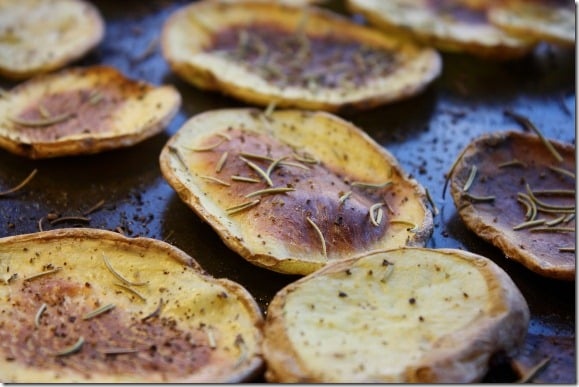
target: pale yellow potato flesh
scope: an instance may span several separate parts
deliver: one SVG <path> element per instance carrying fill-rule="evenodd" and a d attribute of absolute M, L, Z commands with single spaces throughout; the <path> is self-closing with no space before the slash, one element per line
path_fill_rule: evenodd
<path fill-rule="evenodd" d="M 398 33 L 426 44 L 431 45 L 443 51 L 456 52 L 464 52 L 477 56 L 501 60 L 514 59 L 525 55 L 532 51 L 536 43 L 536 39 L 512 36 L 488 21 L 488 12 L 494 0 L 481 1 L 477 0 L 436 1 L 432 0 L 347 0 L 347 8 L 353 13 L 359 13 L 365 16 L 369 23 L 388 33 Z"/>
<path fill-rule="evenodd" d="M 488 360 L 493 353 L 503 350 L 512 355 L 522 345 L 529 320 L 529 311 L 524 298 L 505 272 L 488 259 L 460 250 L 405 248 L 378 252 L 332 264 L 282 289 L 270 303 L 266 317 L 264 351 L 268 368 L 266 374 L 269 381 L 330 383 L 385 382 L 459 383 L 479 381 L 488 369 Z"/>
<path fill-rule="evenodd" d="M 146 238 L 128 238 L 113 232 L 90 229 L 63 229 L 0 239 L 0 266 L 2 273 L 0 280 L 0 380 L 13 383 L 78 382 L 108 383 L 121 382 L 141 383 L 148 382 L 226 382 L 246 380 L 261 368 L 261 313 L 252 296 L 241 286 L 231 281 L 211 277 L 187 254 L 164 242 Z M 77 351 L 64 356 L 57 354 L 82 337 L 85 343 Z M 87 314 L 109 304 L 114 306 L 108 311 L 87 319 Z M 121 354 L 105 354 L 119 349 Z"/>
<path fill-rule="evenodd" d="M 97 8 L 91 2 L 80 0 L 0 0 L 0 76 L 17 79 L 26 78 L 58 69 L 79 58 L 98 45 L 105 35 L 105 24 Z"/>

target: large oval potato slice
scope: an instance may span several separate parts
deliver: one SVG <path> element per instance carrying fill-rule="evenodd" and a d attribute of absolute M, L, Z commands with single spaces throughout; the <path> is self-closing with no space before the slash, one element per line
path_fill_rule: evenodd
<path fill-rule="evenodd" d="M 251 295 L 239 285 L 226 279 L 216 279 L 206 274 L 190 256 L 166 243 L 148 238 L 128 238 L 113 232 L 91 229 L 63 229 L 0 239 L 0 381 L 14 383 L 82 382 L 101 383 L 126 382 L 138 383 L 187 382 L 231 382 L 244 380 L 254 375 L 263 365 L 261 354 L 261 312 Z"/>
<path fill-rule="evenodd" d="M 334 260 L 342 259 L 363 251 L 409 245 L 423 245 L 432 232 L 432 214 L 426 207 L 425 190 L 414 180 L 406 176 L 392 155 L 373 141 L 369 136 L 351 124 L 329 113 L 292 110 L 264 112 L 254 109 L 225 109 L 202 113 L 190 119 L 169 141 L 161 153 L 160 160 L 162 173 L 184 202 L 213 227 L 225 244 L 252 263 L 278 272 L 297 274 L 307 274 Z"/>
<path fill-rule="evenodd" d="M 497 4 L 490 9 L 489 14 L 489 21 L 500 28 L 516 36 L 529 37 L 565 46 L 574 46 L 576 29 L 575 20 L 575 3 L 567 0 L 510 0 Z"/>
<path fill-rule="evenodd" d="M 0 147 L 13 153 L 35 159 L 95 153 L 133 145 L 162 131 L 176 113 L 181 103 L 180 93 L 172 86 L 154 86 L 148 83 L 129 79 L 113 68 L 104 66 L 94 66 L 85 68 L 74 68 L 63 70 L 57 73 L 42 75 L 29 80 L 15 87 L 0 98 Z"/>
<path fill-rule="evenodd" d="M 494 0 L 390 0 L 386 1 L 378 0 L 348 0 L 346 4 L 350 12 L 363 14 L 371 24 L 389 33 L 399 33 L 435 47 L 443 51 L 458 52 L 465 52 L 476 56 L 497 59 L 512 59 L 526 55 L 535 47 L 536 40 L 512 36 L 489 22 L 487 12 Z"/>
<path fill-rule="evenodd" d="M 104 35 L 105 27 L 102 17 L 96 7 L 87 1 L 77 0 L 0 0 L 0 75 L 16 79 L 25 78 L 58 69 L 83 56 L 100 43 Z"/>
<path fill-rule="evenodd" d="M 435 51 L 393 38 L 355 24 L 328 11 L 312 7 L 292 7 L 286 4 L 262 1 L 202 1 L 187 6 L 174 13 L 166 22 L 162 35 L 162 51 L 174 72 L 193 84 L 204 89 L 217 90 L 249 103 L 265 106 L 274 101 L 281 107 L 296 107 L 319 110 L 359 109 L 372 107 L 411 96 L 423 90 L 441 72 L 441 59 Z"/>
<path fill-rule="evenodd" d="M 489 259 L 460 250 L 440 249 L 403 248 L 389 251 L 378 251 L 359 257 L 333 263 L 320 270 L 289 285 L 277 293 L 268 308 L 264 332 L 264 354 L 267 366 L 266 379 L 276 382 L 329 383 L 401 383 L 408 382 L 431 383 L 461 383 L 479 381 L 485 375 L 491 355 L 498 352 L 513 356 L 523 343 L 529 321 L 529 310 L 525 300 L 508 275 Z"/>
<path fill-rule="evenodd" d="M 458 158 L 450 175 L 451 192 L 460 216 L 468 227 L 478 235 L 502 250 L 507 257 L 517 261 L 538 274 L 556 279 L 575 280 L 575 214 L 576 210 L 575 171 L 576 159 L 574 146 L 553 141 L 549 141 L 562 158 L 560 162 L 537 136 L 515 132 L 499 132 L 486 135 L 476 139 L 467 146 Z"/>

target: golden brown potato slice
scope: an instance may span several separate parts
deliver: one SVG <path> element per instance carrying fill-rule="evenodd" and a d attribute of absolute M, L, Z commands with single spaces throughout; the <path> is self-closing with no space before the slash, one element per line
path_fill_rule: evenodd
<path fill-rule="evenodd" d="M 176 113 L 181 103 L 180 93 L 172 86 L 156 86 L 127 78 L 113 68 L 102 66 L 68 69 L 56 73 L 38 76 L 17 86 L 0 98 L 0 147 L 16 154 L 36 159 L 71 155 L 90 154 L 117 148 L 131 146 L 162 131 Z"/>
<path fill-rule="evenodd" d="M 273 101 L 279 106 L 334 111 L 341 109 L 359 109 L 368 108 L 412 96 L 422 91 L 441 72 L 441 59 L 435 51 L 401 41 L 355 24 L 333 13 L 313 7 L 294 7 L 278 3 L 261 1 L 202 1 L 187 6 L 174 13 L 166 22 L 162 35 L 162 51 L 174 72 L 193 84 L 204 89 L 217 90 L 246 102 L 264 106 Z"/>
<path fill-rule="evenodd" d="M 275 382 L 330 383 L 389 382 L 462 383 L 479 381 L 486 373 L 490 356 L 499 351 L 512 356 L 523 343 L 529 321 L 529 311 L 526 301 L 508 275 L 489 259 L 460 250 L 442 249 L 403 248 L 376 252 L 332 264 L 287 286 L 276 294 L 268 308 L 264 332 L 264 354 L 267 366 L 266 379 Z"/>
<path fill-rule="evenodd" d="M 104 22 L 97 8 L 88 1 L 76 0 L 0 0 L 0 75 L 13 79 L 25 78 L 59 69 L 69 63 L 83 56 L 89 51 L 99 44 L 103 37 L 105 29 Z"/>
<path fill-rule="evenodd" d="M 487 12 L 494 0 L 390 0 L 386 1 L 378 0 L 348 0 L 346 4 L 350 12 L 363 14 L 371 24 L 387 32 L 394 33 L 399 33 L 435 47 L 443 51 L 464 52 L 481 57 L 497 59 L 511 59 L 523 56 L 530 52 L 536 44 L 536 40 L 511 36 L 489 22 Z"/>
<path fill-rule="evenodd" d="M 226 245 L 250 262 L 277 272 L 296 274 L 308 274 L 331 261 L 343 259 L 355 253 L 381 248 L 390 248 L 408 245 L 423 245 L 432 232 L 432 214 L 426 207 L 425 191 L 415 180 L 407 177 L 393 157 L 357 127 L 329 113 L 288 110 L 263 113 L 255 109 L 225 109 L 203 113 L 192 118 L 171 138 L 161 153 L 160 160 L 163 175 L 185 203 L 214 228 Z"/>
<path fill-rule="evenodd" d="M 571 145 L 550 141 L 562 161 L 559 161 L 537 136 L 515 132 L 499 132 L 479 137 L 467 146 L 457 160 L 450 177 L 452 195 L 459 214 L 468 227 L 481 237 L 501 249 L 507 257 L 517 261 L 538 274 L 556 279 L 575 280 L 575 197 L 575 147 Z"/>
<path fill-rule="evenodd" d="M 206 274 L 190 256 L 166 243 L 148 238 L 128 238 L 113 232 L 91 229 L 63 229 L 0 239 L 0 381 L 15 383 L 80 382 L 103 383 L 126 382 L 136 383 L 189 382 L 231 382 L 246 380 L 263 366 L 261 354 L 261 312 L 251 295 L 239 285 L 226 279 L 216 279 Z"/>
<path fill-rule="evenodd" d="M 511 0 L 495 4 L 489 11 L 489 18 L 490 22 L 510 33 L 514 35 L 525 37 L 530 37 L 548 42 L 566 46 L 574 46 L 575 42 L 575 3 L 567 0 Z"/>

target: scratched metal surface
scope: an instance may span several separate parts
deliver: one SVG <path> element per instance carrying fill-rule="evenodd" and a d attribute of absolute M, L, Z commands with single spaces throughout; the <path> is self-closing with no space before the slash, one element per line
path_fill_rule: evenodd
<path fill-rule="evenodd" d="M 415 176 L 431 193 L 441 213 L 434 218 L 435 229 L 427 247 L 465 249 L 491 258 L 509 273 L 528 301 L 532 315 L 527 341 L 517 364 L 525 370 L 549 356 L 552 360 L 536 380 L 548 382 L 575 383 L 575 283 L 560 282 L 540 277 L 509 260 L 497 249 L 481 240 L 462 225 L 449 194 L 442 198 L 444 176 L 463 147 L 472 139 L 483 133 L 520 127 L 502 112 L 507 108 L 528 116 L 548 137 L 571 143 L 575 143 L 575 52 L 542 47 L 531 57 L 508 63 L 495 63 L 461 55 L 444 55 L 444 70 L 442 75 L 424 94 L 406 101 L 345 117 L 360 127 L 396 156 L 405 170 Z M 21 192 L 0 199 L 0 237 L 38 231 L 38 220 L 48 214 L 79 215 L 104 198 L 105 206 L 91 215 L 89 224 L 70 222 L 51 225 L 44 221 L 44 229 L 85 226 L 111 230 L 121 228 L 128 236 L 144 236 L 165 240 L 193 256 L 212 276 L 229 278 L 242 284 L 252 293 L 264 311 L 275 292 L 297 278 L 271 272 L 251 265 L 226 248 L 215 233 L 186 207 L 163 179 L 158 164 L 158 155 L 163 145 L 188 117 L 209 109 L 241 106 L 245 104 L 216 94 L 199 91 L 173 75 L 160 54 L 158 38 L 160 29 L 167 16 L 186 1 L 95 1 L 107 22 L 106 38 L 95 51 L 80 61 L 78 65 L 105 64 L 114 66 L 130 77 L 144 79 L 153 83 L 172 83 L 183 96 L 183 107 L 165 132 L 134 147 L 91 156 L 34 161 L 15 156 L 0 150 L 0 191 L 14 186 L 37 167 L 39 173 Z M 489 382 L 511 382 L 518 378 L 512 367 L 498 356 L 485 380 Z M 338 11 L 343 11 L 338 1 L 328 5 Z M 0 85 L 6 88 L 15 84 L 0 80 Z"/>

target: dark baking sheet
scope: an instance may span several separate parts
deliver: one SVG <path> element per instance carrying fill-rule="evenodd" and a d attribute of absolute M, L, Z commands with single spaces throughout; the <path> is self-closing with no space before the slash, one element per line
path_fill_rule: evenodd
<path fill-rule="evenodd" d="M 481 240 L 466 228 L 458 216 L 449 194 L 442 198 L 444 176 L 463 147 L 473 138 L 488 132 L 521 128 L 503 110 L 510 109 L 528 117 L 549 137 L 570 143 L 575 143 L 575 53 L 542 45 L 533 56 L 512 62 L 498 63 L 456 54 L 445 54 L 443 75 L 421 95 L 406 101 L 346 116 L 397 157 L 404 169 L 429 189 L 440 212 L 434 219 L 435 229 L 427 247 L 465 249 L 491 258 L 509 273 L 528 301 L 532 316 L 527 340 L 515 368 L 499 356 L 493 359 L 491 370 L 484 380 L 490 382 L 513 382 L 522 370 L 527 370 L 549 356 L 550 362 L 534 381 L 576 383 L 575 318 L 575 283 L 550 280 L 534 274 L 508 259 L 497 249 Z M 144 79 L 155 84 L 170 83 L 177 87 L 183 98 L 182 108 L 165 132 L 134 147 L 91 156 L 33 161 L 0 150 L 0 191 L 15 186 L 34 169 L 39 169 L 36 177 L 20 192 L 0 199 L 0 237 L 38 231 L 38 220 L 50 214 L 79 215 L 103 199 L 105 206 L 90 215 L 90 222 L 65 222 L 52 225 L 44 220 L 43 229 L 83 226 L 121 231 L 130 236 L 144 236 L 167 241 L 191 255 L 213 276 L 229 278 L 242 284 L 252 293 L 264 311 L 275 292 L 297 278 L 271 272 L 251 265 L 226 248 L 217 235 L 185 206 L 164 180 L 159 169 L 158 156 L 162 147 L 188 117 L 208 109 L 243 106 L 241 102 L 214 93 L 202 92 L 184 82 L 171 73 L 159 50 L 159 30 L 169 14 L 188 1 L 94 1 L 107 21 L 106 37 L 100 46 L 77 65 L 107 64 L 114 66 L 130 77 Z M 342 13 L 341 3 L 336 1 L 326 5 Z M 15 84 L 0 80 L 2 87 L 11 87 Z"/>

